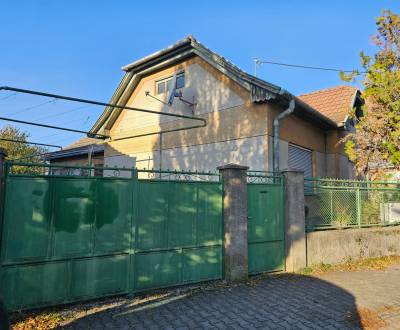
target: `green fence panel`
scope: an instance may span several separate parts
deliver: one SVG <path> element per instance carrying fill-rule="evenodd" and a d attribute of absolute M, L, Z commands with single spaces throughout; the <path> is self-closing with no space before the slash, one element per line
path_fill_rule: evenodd
<path fill-rule="evenodd" d="M 222 212 L 222 188 L 220 182 L 164 181 L 159 179 L 138 180 L 136 171 L 126 178 L 90 176 L 91 170 L 85 168 L 86 177 L 78 176 L 73 171 L 70 177 L 51 175 L 46 170 L 24 174 L 8 174 L 6 181 L 5 204 L 3 209 L 2 246 L 0 253 L 0 293 L 4 298 L 9 310 L 32 308 L 84 300 L 93 298 L 221 278 L 223 261 L 222 234 L 223 223 Z M 109 176 L 116 171 L 103 170 Z"/>
<path fill-rule="evenodd" d="M 6 182 L 6 197 L 4 206 L 0 277 L 0 292 L 10 310 L 45 306 L 114 294 L 128 292 L 131 237 L 133 233 L 132 227 L 135 180 L 97 177 L 69 177 L 21 175 L 8 175 Z"/>
<path fill-rule="evenodd" d="M 137 290 L 156 288 L 222 277 L 222 188 L 220 183 L 174 181 L 139 180 L 138 199 L 139 209 L 137 223 L 137 238 L 134 273 L 135 279 L 135 286 Z"/>
<path fill-rule="evenodd" d="M 76 299 L 81 298 L 89 298 L 107 295 L 128 292 L 128 276 L 129 254 L 125 255 L 121 255 L 93 258 L 81 259 L 73 261 L 71 267 L 72 276 L 71 277 L 71 296 Z"/>
<path fill-rule="evenodd" d="M 263 272 L 270 272 L 275 271 L 284 270 L 285 265 L 284 263 L 285 259 L 284 252 L 284 241 L 277 241 L 275 242 L 260 242 L 250 243 L 248 247 L 249 259 L 248 263 L 249 273 L 251 274 L 255 274 Z"/>
<path fill-rule="evenodd" d="M 201 246 L 204 245 L 222 245 L 223 230 L 222 213 L 222 188 L 220 184 L 210 183 L 202 183 L 198 185 L 198 217 L 196 233 L 197 244 Z"/>
<path fill-rule="evenodd" d="M 198 221 L 197 216 L 197 183 L 171 182 L 169 184 L 168 222 L 167 226 L 168 230 L 168 247 L 177 247 L 192 246 L 196 244 L 196 222 Z"/>
<path fill-rule="evenodd" d="M 133 191 L 134 187 L 130 180 L 99 180 L 97 186 L 96 219 L 95 228 L 96 232 L 95 249 L 95 253 L 107 253 L 129 251 L 131 239 L 131 230 L 133 215 Z"/>
<path fill-rule="evenodd" d="M 167 248 L 168 244 L 166 232 L 167 228 L 169 188 L 169 182 L 145 181 L 139 181 L 138 190 L 138 205 L 143 207 L 139 207 L 139 212 L 136 224 L 137 239 L 136 248 L 142 250 L 162 248 Z"/>
<path fill-rule="evenodd" d="M 182 282 L 196 282 L 206 280 L 217 279 L 221 278 L 222 272 L 222 246 L 211 246 L 202 248 L 184 249 L 183 252 L 183 258 L 182 265 L 183 269 Z"/>
<path fill-rule="evenodd" d="M 69 281 L 68 274 L 69 274 L 67 262 L 48 262 L 42 264 L 10 266 L 3 268 L 1 274 L 1 282 L 0 286 L 2 295 L 8 309 L 14 310 L 31 307 L 38 307 L 48 305 L 52 305 L 68 301 L 68 285 Z"/>
<path fill-rule="evenodd" d="M 3 231 L 2 257 L 3 261 L 37 259 L 42 259 L 46 258 L 48 246 L 48 242 L 50 238 L 50 221 L 51 217 L 50 208 L 50 184 L 48 180 L 40 178 L 27 178 L 19 177 L 7 181 L 6 188 L 6 206 L 4 213 L 5 220 Z"/>
<path fill-rule="evenodd" d="M 252 183 L 247 185 L 248 193 L 248 251 L 249 273 L 253 274 L 270 271 L 284 270 L 284 226 L 283 191 L 283 186 L 281 178 L 272 180 L 278 182 L 262 183 Z"/>
<path fill-rule="evenodd" d="M 135 269 L 136 289 L 141 290 L 155 288 L 165 287 L 178 284 L 182 282 L 181 277 L 181 250 L 172 250 L 170 251 L 164 251 L 145 253 L 140 253 L 135 255 Z"/>
<path fill-rule="evenodd" d="M 378 181 L 343 180 L 329 179 L 306 178 L 305 183 L 306 227 L 308 231 L 327 229 L 379 226 L 395 225 L 400 223 L 400 218 L 398 210 L 400 203 L 400 191 L 398 182 Z"/>
<path fill-rule="evenodd" d="M 95 216 L 95 211 L 96 181 L 89 179 L 77 179 L 73 178 L 63 179 L 55 178 L 54 181 L 54 238 L 54 255 L 57 257 L 90 255 L 93 246 L 92 233 Z"/>

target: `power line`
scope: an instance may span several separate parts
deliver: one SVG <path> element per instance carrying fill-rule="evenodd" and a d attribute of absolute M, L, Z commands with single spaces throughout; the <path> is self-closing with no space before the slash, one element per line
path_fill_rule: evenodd
<path fill-rule="evenodd" d="M 32 106 L 24 108 L 12 113 L 6 114 L 7 116 L 20 114 L 20 113 L 33 109 L 43 106 L 47 104 L 54 103 L 58 100 L 54 98 L 54 99 L 49 100 L 45 102 Z"/>
<path fill-rule="evenodd" d="M 32 142 L 28 141 L 20 140 L 5 138 L 0 138 L 0 141 L 4 141 L 18 143 L 28 144 L 41 146 L 45 146 L 58 148 L 62 149 L 62 147 L 58 145 L 46 144 L 42 143 Z"/>
<path fill-rule="evenodd" d="M 262 64 L 268 64 L 281 66 L 288 67 L 304 69 L 318 70 L 325 71 L 339 72 L 350 73 L 354 72 L 354 70 L 346 70 L 335 68 L 321 67 L 315 66 L 311 66 L 296 64 L 291 64 L 279 62 L 270 61 L 262 60 L 258 58 L 254 58 L 255 68 L 255 75 L 257 75 L 257 70 L 261 65 Z M 359 71 L 357 72 L 363 74 L 368 73 L 365 71 Z"/>
<path fill-rule="evenodd" d="M 86 106 L 77 107 L 63 112 L 52 115 L 47 115 L 41 116 L 34 118 L 34 120 L 38 120 L 46 118 L 53 118 L 58 117 L 64 115 L 68 113 L 74 112 L 81 109 L 89 107 L 88 105 L 84 105 Z"/>
<path fill-rule="evenodd" d="M 201 123 L 191 126 L 187 126 L 148 133 L 144 135 L 143 134 L 119 138 L 118 140 L 135 138 L 143 136 L 154 135 L 171 132 L 193 129 L 207 126 L 207 122 L 204 118 L 179 114 L 173 113 L 165 113 L 158 111 L 120 105 L 79 98 L 48 93 L 6 86 L 0 86 L 0 91 L 4 90 L 47 97 L 82 103 L 105 106 L 110 109 L 111 112 L 116 109 L 134 111 L 139 112 L 166 116 L 192 120 Z M 109 137 L 101 134 L 70 129 L 25 121 L 2 117 L 0 117 L 1 120 L 9 121 L 31 125 L 44 127 L 79 133 L 86 133 L 88 137 L 103 138 Z"/>
<path fill-rule="evenodd" d="M 1 98 L 0 99 L 1 100 L 5 100 L 12 97 L 13 96 L 14 96 L 18 93 L 16 92 L 12 92 L 14 93 L 10 93 L 10 94 L 5 96 Z"/>
<path fill-rule="evenodd" d="M 80 118 L 68 121 L 65 121 L 61 123 L 57 123 L 57 125 L 65 125 L 76 122 L 81 121 L 83 121 L 83 126 L 80 127 L 84 128 L 87 128 L 88 126 L 92 126 L 90 122 L 89 122 L 92 117 L 92 116 L 89 115 L 89 116 L 80 117 Z M 61 133 L 52 133 L 54 134 L 43 135 L 45 136 L 40 136 L 39 139 L 43 139 L 61 135 L 59 134 Z M 79 107 L 74 109 L 72 109 L 63 113 L 64 114 L 68 112 L 71 112 L 79 109 L 85 107 L 89 107 L 87 106 L 83 106 L 83 107 Z M 62 139 L 58 139 L 58 141 L 63 141 L 67 139 L 70 139 L 70 137 L 69 137 Z M 35 118 L 35 120 L 36 120 L 44 117 L 38 117 L 40 118 Z"/>

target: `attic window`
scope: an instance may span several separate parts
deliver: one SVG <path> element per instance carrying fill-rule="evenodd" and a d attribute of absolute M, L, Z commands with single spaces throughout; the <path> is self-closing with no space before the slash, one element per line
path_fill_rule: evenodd
<path fill-rule="evenodd" d="M 162 94 L 171 92 L 174 84 L 173 79 L 173 77 L 169 77 L 161 80 L 156 81 L 156 94 Z M 183 72 L 176 75 L 175 85 L 175 89 L 179 89 L 184 87 L 185 81 L 184 73 Z"/>
<path fill-rule="evenodd" d="M 157 81 L 156 84 L 156 93 L 159 94 L 167 93 L 167 92 L 171 91 L 172 85 L 172 77 L 170 77 Z"/>
<path fill-rule="evenodd" d="M 184 87 L 185 83 L 185 77 L 183 72 L 179 74 L 176 77 L 176 89 L 180 89 Z"/>

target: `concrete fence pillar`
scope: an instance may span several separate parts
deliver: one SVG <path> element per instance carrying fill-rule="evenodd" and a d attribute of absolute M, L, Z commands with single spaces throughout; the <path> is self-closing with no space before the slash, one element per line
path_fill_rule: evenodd
<path fill-rule="evenodd" d="M 285 240 L 286 262 L 286 272 L 294 272 L 303 269 L 306 265 L 306 243 L 305 220 L 304 182 L 304 172 L 297 170 L 286 169 L 282 171 L 284 179 L 285 217 Z"/>
<path fill-rule="evenodd" d="M 228 164 L 217 168 L 222 175 L 224 198 L 223 196 L 224 218 L 224 262 L 225 266 L 224 275 L 225 279 L 230 282 L 246 280 L 248 276 L 248 251 L 247 228 L 247 173 L 248 167 L 234 164 Z"/>

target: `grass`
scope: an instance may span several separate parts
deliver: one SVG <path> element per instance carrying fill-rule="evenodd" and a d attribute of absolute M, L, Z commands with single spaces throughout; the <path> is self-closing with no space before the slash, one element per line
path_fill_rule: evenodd
<path fill-rule="evenodd" d="M 347 271 L 370 270 L 383 270 L 396 263 L 400 263 L 400 256 L 387 256 L 383 257 L 373 258 L 368 258 L 356 260 L 350 258 L 344 262 L 339 264 L 327 264 L 323 263 L 309 267 L 304 268 L 300 273 L 306 275 L 314 275 L 323 274 L 332 271 Z"/>

